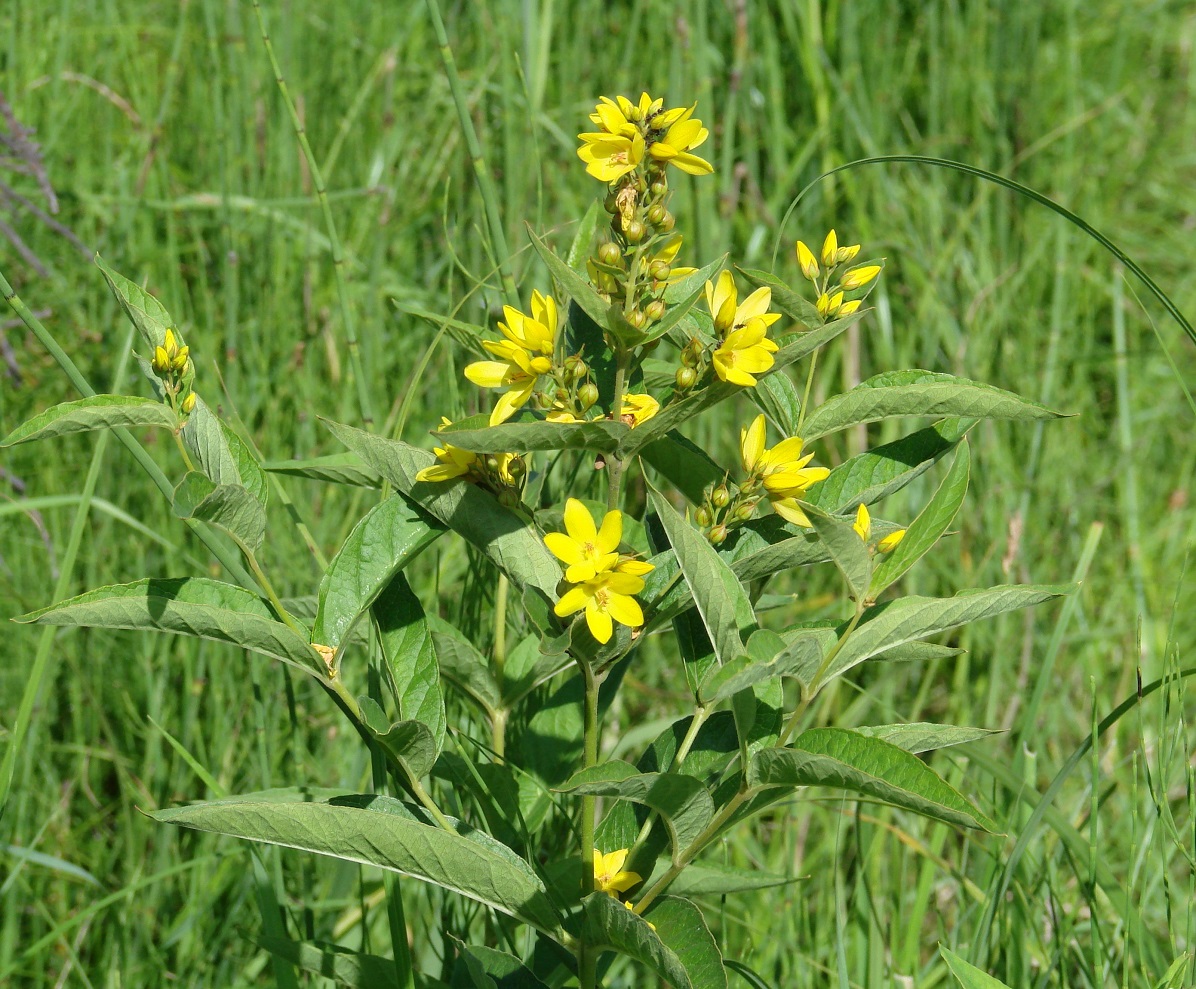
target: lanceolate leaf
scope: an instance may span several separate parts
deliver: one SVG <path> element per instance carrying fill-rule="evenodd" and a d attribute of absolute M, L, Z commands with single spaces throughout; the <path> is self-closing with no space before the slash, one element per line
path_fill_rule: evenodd
<path fill-rule="evenodd" d="M 995 832 L 996 824 L 916 756 L 895 745 L 843 728 L 816 728 L 802 733 L 790 747 L 766 749 L 754 754 L 748 774 L 750 785 L 762 787 L 791 787 L 820 785 L 857 792 L 947 823 Z"/>
<path fill-rule="evenodd" d="M 595 199 L 585 213 L 578 227 L 565 258 L 569 267 L 583 277 L 586 273 L 586 262 L 590 254 L 598 224 L 605 212 L 600 200 Z"/>
<path fill-rule="evenodd" d="M 476 989 L 546 989 L 543 983 L 514 955 L 486 946 L 469 945 L 454 938 L 459 953 L 458 972 L 463 965 Z"/>
<path fill-rule="evenodd" d="M 704 704 L 715 704 L 750 686 L 782 676 L 793 676 L 807 682 L 818 668 L 823 657 L 837 639 L 832 629 L 806 629 L 790 637 L 787 641 L 774 633 L 768 632 L 769 636 L 775 636 L 780 643 L 771 656 L 760 658 L 754 655 L 746 655 L 710 672 L 701 686 L 699 693 Z M 753 641 L 768 630 L 761 630 L 752 634 Z"/>
<path fill-rule="evenodd" d="M 787 374 L 774 374 L 760 378 L 755 388 L 749 390 L 751 399 L 768 417 L 785 436 L 797 436 L 801 405 L 801 396 L 795 384 Z"/>
<path fill-rule="evenodd" d="M 372 613 L 377 624 L 381 646 L 390 674 L 391 684 L 402 720 L 420 722 L 428 728 L 433 744 L 433 756 L 424 772 L 430 767 L 443 744 L 446 727 L 446 718 L 436 651 L 423 607 L 402 573 L 396 573 L 372 605 Z"/>
<path fill-rule="evenodd" d="M 1001 732 L 980 728 L 924 723 L 910 723 L 863 727 L 859 727 L 853 730 L 870 737 L 879 738 L 912 753 L 921 753 L 990 737 Z"/>
<path fill-rule="evenodd" d="M 478 832 L 457 835 L 417 820 L 397 801 L 373 795 L 333 798 L 328 802 L 283 800 L 271 795 L 253 795 L 158 811 L 150 815 L 160 822 L 313 852 L 397 872 L 463 895 L 531 925 L 553 937 L 560 937 L 559 920 L 537 875 L 509 848 Z"/>
<path fill-rule="evenodd" d="M 178 427 L 178 415 L 162 402 L 145 398 L 119 395 L 97 395 L 57 405 L 32 418 L 14 430 L 0 442 L 0 448 L 36 440 L 51 438 L 78 432 L 123 427 L 130 428 L 149 427 L 174 428 Z"/>
<path fill-rule="evenodd" d="M 256 935 L 251 938 L 257 945 L 302 970 L 332 980 L 351 989 L 400 989 L 394 960 L 383 957 L 350 950 L 342 946 L 320 941 L 295 941 L 284 938 Z M 416 986 L 420 989 L 432 989 L 444 985 L 416 974 Z"/>
<path fill-rule="evenodd" d="M 312 633 L 313 641 L 340 650 L 354 624 L 386 586 L 394 574 L 398 573 L 447 529 L 442 523 L 414 507 L 402 495 L 393 495 L 370 510 L 354 528 L 326 570 L 320 585 L 318 610 Z"/>
<path fill-rule="evenodd" d="M 971 964 L 945 946 L 940 945 L 940 952 L 954 978 L 963 989 L 1011 989 L 1006 984 L 991 976 Z"/>
<path fill-rule="evenodd" d="M 593 946 L 608 948 L 629 956 L 646 966 L 676 989 L 706 989 L 707 984 L 695 982 L 672 944 L 666 944 L 661 935 L 649 927 L 648 922 L 623 906 L 619 900 L 597 891 L 583 901 L 581 937 Z M 697 920 L 704 932 L 709 936 L 699 914 Z"/>
<path fill-rule="evenodd" d="M 556 588 L 561 576 L 560 566 L 544 545 L 539 535 L 520 517 L 500 504 L 488 493 L 465 481 L 435 482 L 415 482 L 416 472 L 434 462 L 431 454 L 397 441 L 388 440 L 348 426 L 329 422 L 328 427 L 341 441 L 427 512 L 458 533 L 484 553 L 519 587 L 535 587 L 551 600 L 556 600 Z"/>
<path fill-rule="evenodd" d="M 806 513 L 844 579 L 853 600 L 862 602 L 868 589 L 872 566 L 872 561 L 866 545 L 849 520 L 830 516 L 811 507 Z"/>
<path fill-rule="evenodd" d="M 216 485 L 199 471 L 189 471 L 174 491 L 173 511 L 179 518 L 201 520 L 219 528 L 230 534 L 251 553 L 255 553 L 265 537 L 266 518 L 263 506 L 248 490 L 239 484 L 230 483 Z"/>
<path fill-rule="evenodd" d="M 970 453 L 967 441 L 963 439 L 948 473 L 927 505 L 911 524 L 902 540 L 892 552 L 879 558 L 869 586 L 869 596 L 873 599 L 902 576 L 940 539 L 952 522 L 963 502 L 968 487 L 970 468 Z"/>
<path fill-rule="evenodd" d="M 596 323 L 603 328 L 614 333 L 617 329 L 612 320 L 611 304 L 602 298 L 591 285 L 587 278 L 572 268 L 554 253 L 528 226 L 528 235 L 534 247 L 555 281 L 576 304 Z"/>
<path fill-rule="evenodd" d="M 695 989 L 727 989 L 727 979 L 721 954 L 700 910 L 691 902 L 676 895 L 660 897 L 648 912 L 648 918 L 656 927 L 656 934 L 678 957 Z"/>
<path fill-rule="evenodd" d="M 639 450 L 641 458 L 679 489 L 691 503 L 697 504 L 701 502 L 704 490 L 708 485 L 721 483 L 727 476 L 727 471 L 714 462 L 705 451 L 675 430 Z"/>
<path fill-rule="evenodd" d="M 950 375 L 917 370 L 885 372 L 869 379 L 847 392 L 834 397 L 810 412 L 803 426 L 803 434 L 807 442 L 854 425 L 896 416 L 956 416 L 970 418 L 1029 420 L 1059 418 L 1061 414 L 1002 389 Z"/>
<path fill-rule="evenodd" d="M 1071 585 L 1006 585 L 992 588 L 964 591 L 950 598 L 904 597 L 869 609 L 861 622 L 835 657 L 830 667 L 815 686 L 819 686 L 866 660 L 896 646 L 974 621 L 1045 602 L 1072 591 Z"/>
<path fill-rule="evenodd" d="M 609 453 L 616 448 L 621 438 L 629 432 L 629 427 L 621 421 L 601 420 L 582 423 L 556 423 L 529 419 L 528 421 L 510 422 L 482 428 L 445 428 L 435 434 L 438 440 L 446 441 L 462 449 L 484 453 L 525 452 L 544 450 L 590 450 Z"/>
<path fill-rule="evenodd" d="M 492 716 L 502 705 L 500 690 L 491 673 L 488 662 L 465 635 L 454 626 L 433 615 L 429 620 L 441 672 L 445 679 L 459 689 Z"/>
<path fill-rule="evenodd" d="M 664 819 L 674 845 L 674 859 L 686 849 L 712 819 L 714 808 L 709 794 L 698 778 L 680 773 L 639 773 L 635 767 L 619 760 L 612 760 L 600 765 L 579 771 L 559 788 L 562 792 L 572 792 L 584 795 L 617 797 L 643 804 L 659 812 Z"/>
<path fill-rule="evenodd" d="M 772 293 L 772 308 L 807 327 L 814 328 L 819 327 L 823 321 L 815 305 L 803 296 L 796 292 L 786 283 L 774 275 L 760 270 L 737 268 L 752 285 L 759 287 L 768 287 Z"/>
<path fill-rule="evenodd" d="M 257 499 L 265 501 L 265 489 L 264 474 L 242 441 L 226 427 L 199 396 L 181 432 L 182 438 L 198 470 L 209 478 L 215 485 L 240 485 L 246 487 Z"/>
<path fill-rule="evenodd" d="M 131 583 L 103 587 L 19 617 L 14 621 L 64 626 L 82 626 L 165 631 L 223 641 L 273 657 L 309 672 L 325 673 L 305 639 L 276 619 L 268 604 L 250 592 L 229 584 L 205 578 L 164 579 L 149 578 Z"/>
<path fill-rule="evenodd" d="M 102 272 L 122 308 L 141 334 L 149 350 L 164 343 L 166 330 L 173 327 L 174 323 L 166 309 L 152 296 L 110 267 L 97 254 L 95 262 Z"/>
<path fill-rule="evenodd" d="M 832 514 L 842 514 L 852 511 L 861 503 L 871 505 L 904 487 L 928 469 L 959 442 L 976 421 L 975 419 L 947 419 L 895 441 L 858 455 L 832 469 L 829 476 L 811 488 L 806 497 L 808 502 Z"/>
<path fill-rule="evenodd" d="M 772 874 L 756 869 L 743 869 L 712 862 L 703 861 L 689 864 L 668 887 L 676 895 L 703 895 L 720 896 L 726 894 L 787 885 L 796 882 L 795 878 Z"/>
<path fill-rule="evenodd" d="M 333 483 L 371 488 L 381 487 L 381 479 L 378 472 L 367 466 L 354 453 L 346 452 L 302 460 L 266 462 L 263 466 L 266 471 Z"/>

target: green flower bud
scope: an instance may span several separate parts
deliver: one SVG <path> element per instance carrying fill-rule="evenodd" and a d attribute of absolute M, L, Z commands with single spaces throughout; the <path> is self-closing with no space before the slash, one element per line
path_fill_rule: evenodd
<path fill-rule="evenodd" d="M 659 199 L 666 195 L 668 191 L 668 183 L 661 179 L 653 182 L 650 187 L 650 191 L 653 198 Z"/>
<path fill-rule="evenodd" d="M 633 309 L 626 317 L 629 324 L 636 329 L 642 329 L 646 326 L 648 321 L 644 311 L 637 309 Z"/>
<path fill-rule="evenodd" d="M 616 193 L 612 192 L 605 197 L 603 205 L 606 212 L 613 215 L 619 213 L 619 207 Z"/>
<path fill-rule="evenodd" d="M 660 226 L 664 218 L 667 214 L 667 211 L 662 204 L 657 203 L 648 209 L 646 217 L 649 223 L 655 226 Z"/>
<path fill-rule="evenodd" d="M 619 246 L 613 242 L 607 241 L 602 244 L 598 251 L 598 259 L 603 263 L 610 266 L 614 266 L 620 264 L 622 257 L 622 252 Z"/>
<path fill-rule="evenodd" d="M 683 391 L 693 387 L 697 379 L 697 373 L 692 367 L 682 367 L 677 370 L 675 377 L 676 385 L 678 389 Z"/>
<path fill-rule="evenodd" d="M 650 302 L 645 308 L 644 313 L 647 319 L 651 322 L 655 322 L 659 320 L 664 316 L 666 309 L 665 303 L 660 299 Z"/>
<path fill-rule="evenodd" d="M 521 497 L 519 493 L 513 489 L 504 486 L 498 493 L 498 500 L 501 505 L 508 509 L 515 509 L 519 507 L 521 503 Z"/>
<path fill-rule="evenodd" d="M 568 391 L 562 387 L 558 387 L 554 392 L 553 398 L 558 402 L 563 403 L 568 402 L 569 396 Z"/>
<path fill-rule="evenodd" d="M 670 232 L 675 226 L 675 218 L 673 214 L 666 210 L 660 220 L 654 224 L 661 232 Z"/>
<path fill-rule="evenodd" d="M 659 282 L 667 281 L 671 274 L 671 265 L 662 260 L 654 260 L 649 267 L 649 274 L 652 279 Z"/>
<path fill-rule="evenodd" d="M 587 410 L 593 406 L 599 400 L 599 391 L 596 385 L 592 382 L 586 382 L 578 391 L 578 400 L 583 410 Z"/>
<path fill-rule="evenodd" d="M 725 485 L 719 485 L 714 490 L 711 496 L 712 504 L 716 507 L 721 509 L 729 503 L 730 499 L 730 495 Z"/>
<path fill-rule="evenodd" d="M 733 516 L 736 521 L 745 522 L 751 519 L 754 515 L 757 503 L 753 501 L 741 503 L 735 510 Z"/>
<path fill-rule="evenodd" d="M 712 545 L 717 546 L 724 542 L 728 534 L 728 530 L 726 525 L 720 523 L 711 530 L 708 538 Z"/>
<path fill-rule="evenodd" d="M 623 233 L 627 241 L 632 244 L 638 244 L 643 240 L 646 234 L 646 227 L 641 221 L 634 219 L 624 225 Z"/>
<path fill-rule="evenodd" d="M 573 379 L 579 379 L 585 377 L 588 371 L 588 367 L 582 358 L 578 355 L 572 355 L 565 360 L 565 370 L 569 377 Z"/>
<path fill-rule="evenodd" d="M 697 508 L 694 517 L 695 521 L 699 526 L 704 528 L 710 525 L 712 521 L 712 516 L 710 511 L 704 506 Z"/>

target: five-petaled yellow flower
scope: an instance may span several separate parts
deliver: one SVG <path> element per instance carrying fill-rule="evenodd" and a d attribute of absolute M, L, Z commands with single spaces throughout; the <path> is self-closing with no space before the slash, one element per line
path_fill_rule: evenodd
<path fill-rule="evenodd" d="M 623 871 L 629 851 L 626 848 L 604 854 L 595 849 L 593 863 L 594 871 L 595 889 L 617 898 L 617 894 L 625 891 L 643 880 L 638 873 Z"/>
<path fill-rule="evenodd" d="M 712 362 L 717 376 L 722 380 L 739 386 L 752 387 L 756 385 L 755 375 L 768 371 L 774 364 L 773 354 L 779 349 L 777 344 L 766 336 L 767 326 L 763 319 L 757 317 L 749 320 L 746 326 L 728 333 L 722 344 L 712 352 Z"/>
<path fill-rule="evenodd" d="M 599 528 L 580 499 L 568 498 L 563 515 L 566 533 L 552 532 L 545 534 L 544 541 L 550 552 L 566 565 L 565 578 L 569 583 L 579 583 L 595 577 L 598 573 L 614 569 L 619 562 L 618 548 L 622 537 L 622 512 L 615 510 L 606 513 Z"/>
<path fill-rule="evenodd" d="M 692 117 L 696 104 L 671 117 L 678 112 L 674 109 L 652 119 L 653 129 L 660 128 L 666 120 L 668 125 L 663 135 L 653 142 L 648 148 L 649 155 L 658 161 L 670 164 L 689 174 L 696 175 L 711 174 L 714 167 L 706 160 L 689 152 L 704 143 L 709 135 L 708 129 L 703 126 L 701 121 Z"/>
<path fill-rule="evenodd" d="M 504 306 L 505 322 L 498 323 L 504 339 L 497 341 L 483 341 L 483 347 L 501 360 L 473 362 L 465 368 L 465 376 L 473 383 L 484 388 L 507 388 L 506 393 L 500 398 L 490 416 L 490 424 L 495 425 L 505 421 L 528 401 L 540 376 L 551 371 L 558 324 L 557 306 L 552 298 L 535 291 L 532 295 L 532 315 L 528 316 L 510 306 Z"/>
<path fill-rule="evenodd" d="M 659 402 L 649 394 L 625 394 L 620 414 L 625 419 L 629 417 L 632 420 L 630 424 L 633 428 L 640 425 L 655 416 L 660 408 Z"/>
<path fill-rule="evenodd" d="M 759 479 L 775 512 L 788 521 L 808 528 L 811 524 L 797 501 L 808 488 L 829 475 L 829 470 L 822 467 L 807 467 L 814 454 L 802 455 L 803 440 L 799 437 L 785 439 L 769 450 L 765 446 L 766 431 L 765 418 L 761 413 L 747 430 L 741 430 L 741 454 L 744 470 L 748 475 Z"/>
<path fill-rule="evenodd" d="M 435 447 L 433 451 L 437 458 L 438 463 L 422 469 L 415 476 L 416 481 L 438 482 L 450 480 L 467 475 L 478 461 L 477 454 L 464 450 L 445 442 L 443 447 Z M 442 417 L 440 429 L 452 425 L 451 421 L 446 417 Z"/>
<path fill-rule="evenodd" d="M 583 609 L 589 631 L 599 643 L 605 644 L 612 638 L 614 621 L 634 629 L 645 624 L 642 609 L 633 596 L 643 590 L 645 581 L 638 575 L 625 571 L 633 567 L 652 567 L 639 561 L 627 561 L 624 569 L 602 572 L 590 579 L 569 588 L 553 608 L 558 617 L 567 617 Z"/>

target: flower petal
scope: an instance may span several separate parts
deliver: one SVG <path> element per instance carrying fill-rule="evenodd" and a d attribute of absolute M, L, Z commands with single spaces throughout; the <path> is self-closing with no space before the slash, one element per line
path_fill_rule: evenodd
<path fill-rule="evenodd" d="M 595 541 L 597 549 L 603 553 L 611 553 L 617 550 L 622 537 L 623 517 L 621 511 L 615 510 L 606 513 Z"/>
<path fill-rule="evenodd" d="M 746 430 L 741 430 L 741 457 L 744 470 L 748 473 L 753 473 L 760 464 L 765 453 L 766 423 L 764 414 L 760 413 Z"/>
<path fill-rule="evenodd" d="M 544 535 L 544 542 L 547 547 L 557 559 L 567 564 L 576 564 L 582 562 L 584 555 L 581 547 L 574 539 L 563 533 L 551 532 Z"/>
<path fill-rule="evenodd" d="M 615 621 L 633 628 L 638 628 L 644 624 L 644 618 L 642 610 L 638 602 L 633 597 L 611 592 L 607 596 L 606 611 Z"/>
<path fill-rule="evenodd" d="M 613 633 L 613 623 L 611 617 L 599 609 L 592 600 L 586 609 L 586 619 L 589 630 L 595 639 L 602 644 L 606 644 L 610 639 Z"/>
<path fill-rule="evenodd" d="M 560 617 L 567 617 L 588 606 L 592 603 L 592 594 L 584 585 L 569 588 L 554 606 L 554 613 Z"/>
<path fill-rule="evenodd" d="M 594 521 L 589 511 L 581 501 L 575 498 L 569 498 L 566 503 L 564 514 L 564 523 L 569 536 L 580 544 L 596 542 L 597 532 Z"/>

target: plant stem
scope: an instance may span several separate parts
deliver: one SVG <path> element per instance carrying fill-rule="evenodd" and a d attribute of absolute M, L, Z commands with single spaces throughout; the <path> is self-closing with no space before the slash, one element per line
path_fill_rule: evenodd
<path fill-rule="evenodd" d="M 509 590 L 509 580 L 505 574 L 499 574 L 495 596 L 493 642 L 492 659 L 494 675 L 501 691 L 502 681 L 506 658 L 506 618 Z"/>
<path fill-rule="evenodd" d="M 679 768 L 688 754 L 702 726 L 711 712 L 707 707 L 699 705 L 695 708 L 690 725 L 666 771 L 673 772 Z M 628 863 L 634 863 L 637 854 L 648 837 L 660 815 L 654 810 L 645 821 L 628 855 Z"/>
<path fill-rule="evenodd" d="M 368 429 L 374 422 L 373 410 L 356 332 L 344 269 L 346 264 L 344 253 L 336 228 L 325 183 L 317 161 L 307 138 L 306 131 L 285 81 L 268 32 L 259 0 L 251 0 L 263 43 L 274 74 L 276 83 L 293 125 L 295 134 L 308 167 L 325 223 L 333 262 L 333 269 L 346 344 L 355 380 L 358 401 L 363 425 Z"/>
<path fill-rule="evenodd" d="M 856 610 L 846 630 L 823 660 L 811 681 L 808 689 L 803 688 L 801 700 L 787 721 L 776 743 L 778 747 L 785 745 L 820 689 L 819 681 L 857 626 L 863 613 L 863 603 L 857 603 Z"/>
<path fill-rule="evenodd" d="M 810 362 L 798 419 L 797 432 L 799 436 L 806 417 L 807 411 L 809 404 L 813 381 L 818 359 L 818 352 L 816 349 L 811 356 Z"/>
<path fill-rule="evenodd" d="M 576 659 L 583 675 L 584 691 L 583 724 L 584 766 L 588 769 L 598 763 L 598 704 L 599 682 L 588 662 L 583 659 Z M 596 799 L 593 795 L 584 795 L 582 800 L 580 832 L 582 897 L 587 896 L 595 890 L 594 855 L 594 842 Z M 596 982 L 596 967 L 597 951 L 582 939 L 577 941 L 577 953 L 580 989 L 594 989 Z"/>
<path fill-rule="evenodd" d="M 618 422 L 620 416 L 625 392 L 626 376 L 631 354 L 621 346 L 616 352 L 616 366 L 611 416 Z M 608 478 L 607 511 L 618 509 L 621 492 L 624 470 L 624 461 L 613 455 L 606 462 Z"/>

